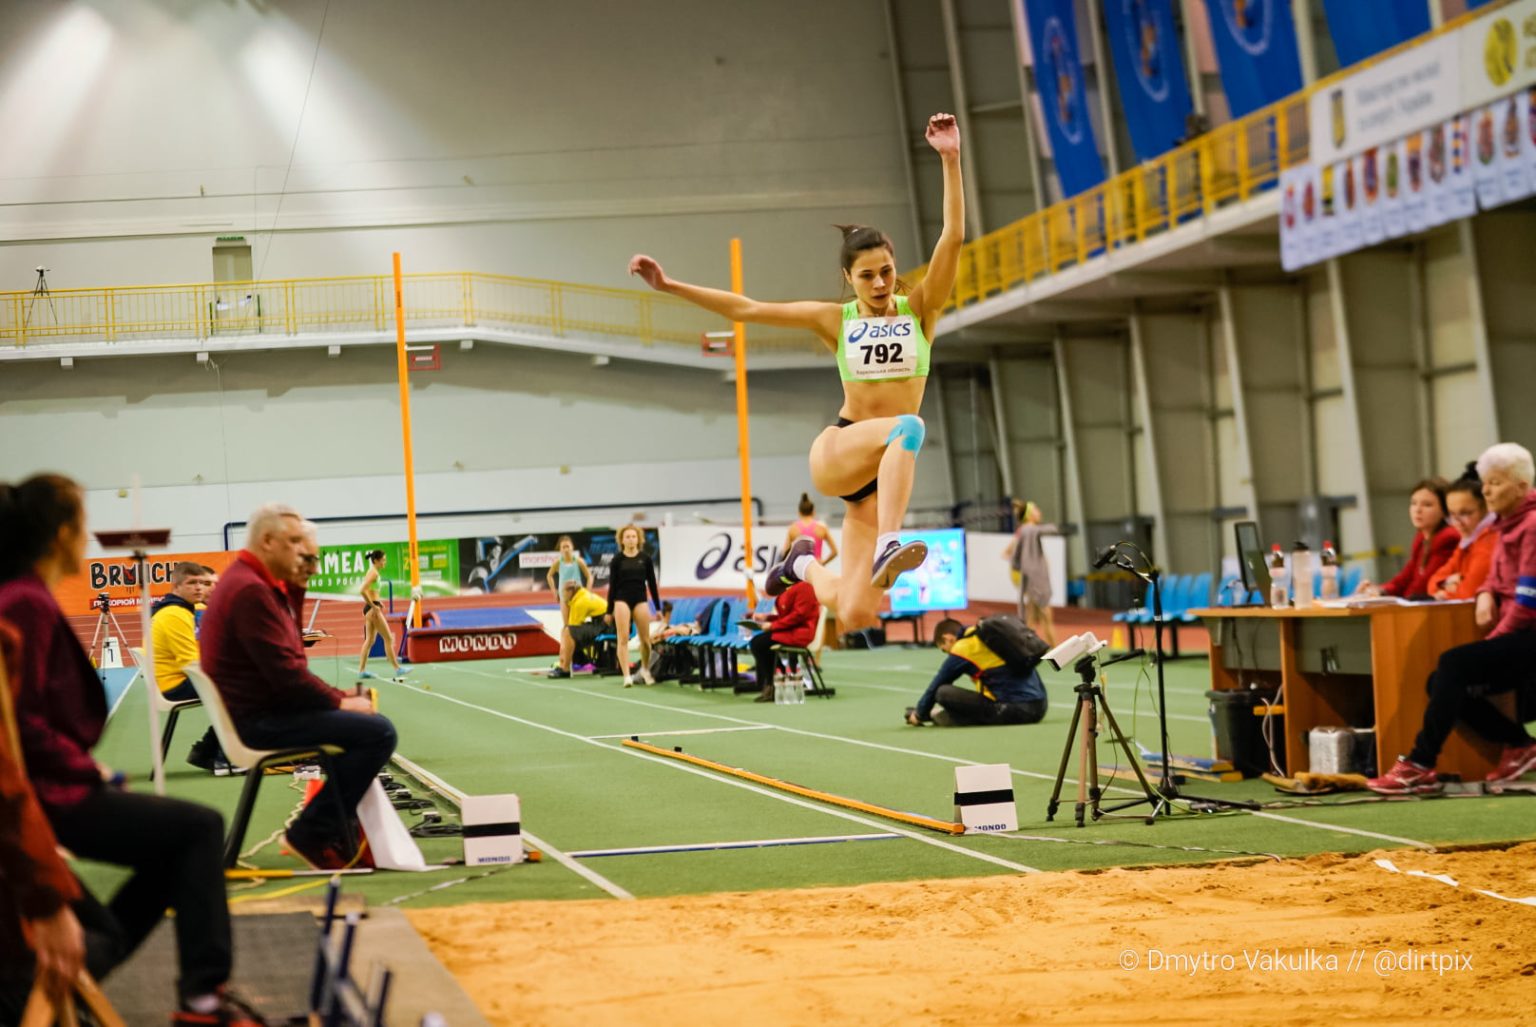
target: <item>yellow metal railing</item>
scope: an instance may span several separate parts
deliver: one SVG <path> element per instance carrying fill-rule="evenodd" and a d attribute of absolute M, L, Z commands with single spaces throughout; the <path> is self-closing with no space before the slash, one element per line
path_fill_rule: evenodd
<path fill-rule="evenodd" d="M 45 295 L 22 292 L 0 293 L 0 345 L 63 340 L 114 343 L 153 338 L 201 340 L 335 332 L 384 332 L 393 325 L 393 288 L 388 275 L 200 284 L 135 286 L 55 290 Z M 405 275 L 404 298 L 408 329 L 467 326 L 529 331 L 550 336 L 595 335 L 648 347 L 699 348 L 702 332 L 729 331 L 730 324 L 681 300 L 656 293 L 469 272 Z M 807 333 L 754 330 L 748 342 L 753 352 L 821 352 L 821 344 Z"/>

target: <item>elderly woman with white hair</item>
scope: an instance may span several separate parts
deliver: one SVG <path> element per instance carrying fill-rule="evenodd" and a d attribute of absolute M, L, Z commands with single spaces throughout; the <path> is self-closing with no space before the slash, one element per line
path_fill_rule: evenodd
<path fill-rule="evenodd" d="M 1531 488 L 1536 471 L 1530 451 L 1515 443 L 1500 443 L 1487 449 L 1476 463 L 1488 509 L 1497 516 L 1498 543 L 1489 573 L 1477 595 L 1476 619 L 1479 627 L 1489 632 L 1483 640 L 1445 651 L 1429 681 L 1429 703 L 1412 752 L 1398 760 L 1387 774 L 1369 781 L 1370 789 L 1385 794 L 1429 794 L 1443 788 L 1433 768 L 1447 737 L 1459 721 L 1482 736 L 1505 746 L 1498 768 L 1487 776 L 1490 782 L 1512 781 L 1536 769 L 1536 739 L 1488 700 L 1490 695 L 1516 690 L 1527 703 L 1536 697 L 1536 489 Z"/>

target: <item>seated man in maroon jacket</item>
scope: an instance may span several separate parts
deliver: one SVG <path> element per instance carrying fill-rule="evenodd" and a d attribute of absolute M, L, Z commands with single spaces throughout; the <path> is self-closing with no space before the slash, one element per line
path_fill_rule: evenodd
<path fill-rule="evenodd" d="M 242 740 L 254 748 L 273 749 L 328 743 L 346 750 L 332 760 L 332 776 L 286 831 L 288 848 L 317 869 L 343 869 L 356 863 L 363 852 L 344 841 L 357 834 L 339 819 L 330 789 L 338 789 L 343 807 L 352 812 L 395 749 L 396 734 L 390 720 L 373 712 L 369 698 L 339 691 L 310 672 L 289 590 L 300 576 L 300 558 L 306 542 L 303 518 L 289 507 L 269 503 L 252 515 L 246 547 L 229 567 L 209 601 L 199 632 L 203 667 L 220 690 Z"/>

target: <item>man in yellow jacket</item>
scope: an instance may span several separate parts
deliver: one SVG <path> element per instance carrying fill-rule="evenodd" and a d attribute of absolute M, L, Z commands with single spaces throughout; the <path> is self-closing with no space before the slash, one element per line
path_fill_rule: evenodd
<path fill-rule="evenodd" d="M 214 579 L 214 570 L 195 562 L 181 561 L 173 567 L 171 577 L 172 590 L 152 607 L 151 634 L 157 685 L 166 699 L 176 702 L 196 699 L 197 695 L 184 670 L 185 666 L 200 659 L 197 635 L 197 613 L 206 600 Z M 211 727 L 193 747 L 187 757 L 190 764 L 217 774 L 228 774 L 232 770 Z"/>
<path fill-rule="evenodd" d="M 551 678 L 570 678 L 574 654 L 578 646 L 588 646 L 603 631 L 609 604 L 600 596 L 581 586 L 579 582 L 572 580 L 562 585 L 562 596 L 568 612 L 566 623 L 562 626 L 559 664 L 548 673 Z"/>

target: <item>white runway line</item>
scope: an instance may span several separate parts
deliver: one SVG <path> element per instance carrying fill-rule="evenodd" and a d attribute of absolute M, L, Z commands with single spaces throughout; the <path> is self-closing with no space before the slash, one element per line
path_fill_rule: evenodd
<path fill-rule="evenodd" d="M 553 859 L 615 898 L 633 900 L 635 896 L 620 886 L 580 863 L 542 839 L 523 828 L 521 835 L 529 844 L 547 854 Z M 409 773 L 453 799 L 461 807 L 466 794 L 439 776 L 397 753 L 391 758 Z"/>
<path fill-rule="evenodd" d="M 870 834 L 856 834 L 829 836 L 814 836 L 774 839 L 763 839 L 729 842 L 709 842 L 573 851 L 567 854 L 574 858 L 593 858 L 615 856 L 665 854 L 821 844 L 857 841 L 894 839 L 900 836 L 890 831 Z"/>
<path fill-rule="evenodd" d="M 1253 811 L 1251 815 L 1267 819 L 1307 826 L 1320 829 L 1394 842 L 1425 850 L 1433 851 L 1436 846 L 1419 840 L 1349 827 L 1320 823 L 1263 811 Z"/>
<path fill-rule="evenodd" d="M 975 761 L 939 754 L 779 725 L 767 725 L 731 716 L 654 703 L 606 693 L 573 690 L 530 682 L 531 686 L 571 694 L 743 724 L 766 726 L 789 733 L 964 765 L 980 765 Z M 1320 830 L 1331 831 L 1406 844 L 1416 848 L 1433 849 L 1433 844 L 1363 829 L 1329 825 L 1273 813 L 1248 811 L 1252 815 Z M 1012 769 L 1013 776 L 1055 781 L 1055 775 L 1017 769 Z M 1143 794 L 1137 789 L 1109 785 L 1104 791 L 1115 791 L 1128 795 Z M 462 668 L 465 673 L 499 681 L 504 680 L 496 675 Z M 1076 785 L 1077 779 L 1069 776 L 1063 779 L 1065 785 Z"/>
<path fill-rule="evenodd" d="M 771 725 L 764 724 L 752 726 L 739 726 L 661 731 L 652 731 L 642 730 L 592 736 L 586 737 L 596 740 L 619 738 L 694 735 L 698 735 L 771 729 Z"/>
<path fill-rule="evenodd" d="M 901 835 L 924 844 L 954 852 L 963 856 L 1000 866 L 1023 873 L 1040 873 L 1036 868 L 898 828 L 832 807 L 803 800 L 746 782 L 722 776 L 668 759 L 627 748 L 615 747 L 563 729 L 533 721 L 437 692 L 428 692 L 408 683 L 397 683 L 397 687 L 403 687 L 428 697 L 448 702 L 537 729 L 542 730 L 632 758 L 643 759 L 674 770 L 693 774 L 717 783 L 746 790 L 776 800 L 880 830 Z M 497 680 L 504 680 L 494 675 L 470 671 Z"/>

